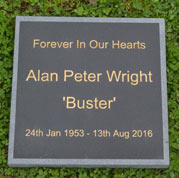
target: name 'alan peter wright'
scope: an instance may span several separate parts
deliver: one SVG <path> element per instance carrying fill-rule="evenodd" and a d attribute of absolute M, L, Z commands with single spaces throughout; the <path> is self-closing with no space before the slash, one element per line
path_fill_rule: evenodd
<path fill-rule="evenodd" d="M 114 70 L 111 71 L 107 70 L 103 73 L 90 73 L 85 70 L 82 72 L 75 72 L 72 70 L 71 70 L 67 69 L 69 70 L 64 70 L 63 77 L 63 82 L 66 82 L 74 80 L 76 82 L 100 82 L 101 78 L 103 77 L 107 78 L 108 82 L 115 82 L 122 83 L 126 82 L 131 84 L 132 85 L 138 85 L 138 84 L 143 82 L 147 83 L 151 83 L 153 82 L 152 77 L 152 72 L 150 71 L 146 73 L 141 71 L 141 70 L 134 73 L 133 73 L 128 70 L 125 72 L 124 72 L 121 70 L 118 71 Z M 41 82 L 58 82 L 60 77 L 59 78 L 59 74 L 56 72 L 41 72 L 41 70 L 39 69 L 35 71 L 32 69 L 30 70 L 29 70 L 25 79 L 26 82 L 30 81 Z"/>

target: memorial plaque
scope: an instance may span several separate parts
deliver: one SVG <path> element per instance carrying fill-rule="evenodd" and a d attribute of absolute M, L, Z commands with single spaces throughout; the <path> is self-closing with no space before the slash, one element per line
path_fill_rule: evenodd
<path fill-rule="evenodd" d="M 51 166 L 86 167 L 140 167 L 153 168 L 168 167 L 169 163 L 167 99 L 165 45 L 165 24 L 163 19 L 133 18 L 81 18 L 51 17 L 17 17 L 16 22 L 13 76 L 11 110 L 8 164 L 15 167 Z"/>

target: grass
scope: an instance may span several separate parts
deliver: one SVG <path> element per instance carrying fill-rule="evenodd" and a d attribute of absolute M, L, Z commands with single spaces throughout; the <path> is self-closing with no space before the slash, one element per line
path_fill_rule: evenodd
<path fill-rule="evenodd" d="M 41 1 L 37 0 L 0 0 L 0 178 L 9 178 L 13 177 L 26 178 L 26 177 L 31 178 L 37 177 L 38 178 L 89 178 L 117 178 L 134 177 L 145 178 L 150 177 L 175 178 L 179 177 L 179 97 L 179 47 L 178 42 L 179 38 L 178 34 L 179 30 L 179 4 L 179 0 L 118 0 L 99 0 L 95 3 L 91 3 L 87 0 L 45 0 Z M 11 94 L 12 68 L 14 44 L 14 38 L 15 18 L 17 15 L 24 16 L 71 16 L 94 17 L 142 17 L 165 18 L 166 24 L 166 38 L 167 60 L 168 93 L 169 125 L 170 147 L 170 167 L 167 169 L 113 169 L 106 168 L 102 169 L 58 168 L 9 168 L 7 165 L 8 141 L 9 127 L 10 105 Z"/>

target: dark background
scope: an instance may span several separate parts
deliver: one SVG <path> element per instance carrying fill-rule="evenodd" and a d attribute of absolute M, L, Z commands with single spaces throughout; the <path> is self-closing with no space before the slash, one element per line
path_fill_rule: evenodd
<path fill-rule="evenodd" d="M 125 23 L 116 24 L 114 23 L 83 23 L 21 22 L 20 29 L 19 64 L 18 70 L 17 93 L 16 123 L 15 134 L 15 149 L 14 154 L 15 158 L 67 158 L 112 159 L 163 159 L 162 132 L 161 99 L 160 72 L 159 24 Z M 153 138 L 133 138 L 126 140 L 122 138 L 97 138 L 89 136 L 82 138 L 77 138 L 57 137 L 53 138 L 41 137 L 25 137 L 25 132 L 26 128 L 46 130 L 51 129 L 57 130 L 72 129 L 84 129 L 89 132 L 95 129 L 107 129 L 111 131 L 115 129 L 123 131 L 130 131 L 134 129 L 149 130 L 153 130 Z M 131 42 L 140 41 L 146 43 L 146 49 L 144 50 L 99 49 L 76 49 L 75 46 L 71 49 L 47 49 L 33 48 L 33 39 L 39 39 L 46 41 L 74 41 L 79 40 L 88 42 L 94 39 L 98 41 L 105 41 L 118 40 L 126 42 L 131 41 Z M 36 71 L 39 69 L 43 72 L 55 72 L 59 73 L 59 77 L 63 77 L 63 69 L 70 69 L 76 72 L 102 72 L 103 76 L 99 83 L 77 83 L 71 80 L 67 83 L 63 83 L 63 79 L 56 83 L 36 82 L 32 80 L 25 82 L 27 76 L 30 69 Z M 95 97 L 102 99 L 110 99 L 116 96 L 118 100 L 112 105 L 111 110 L 66 110 L 62 100 L 62 96 L 73 96 L 80 99 L 91 99 Z M 141 70 L 147 73 L 151 71 L 153 75 L 153 83 L 140 83 L 136 86 L 133 86 L 128 83 L 109 83 L 105 77 L 105 70 L 118 70 L 134 72 Z"/>

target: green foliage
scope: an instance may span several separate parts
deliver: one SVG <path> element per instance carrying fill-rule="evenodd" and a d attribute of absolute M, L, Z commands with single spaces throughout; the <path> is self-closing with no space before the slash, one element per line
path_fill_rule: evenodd
<path fill-rule="evenodd" d="M 159 178 L 175 178 L 179 177 L 179 104 L 179 47 L 178 42 L 179 22 L 179 0 L 98 0 L 97 3 L 91 4 L 86 0 L 45 0 L 41 1 L 37 0 L 0 0 L 0 177 L 35 178 L 33 177 L 42 178 L 103 178 L 129 178 L 133 177 L 146 178 L 154 177 Z M 168 99 L 169 119 L 170 151 L 170 155 L 171 163 L 168 169 L 100 169 L 55 168 L 9 168 L 7 164 L 8 142 L 10 107 L 11 89 L 13 54 L 15 18 L 17 15 L 22 16 L 72 16 L 95 17 L 146 17 L 165 18 L 166 24 L 167 73 L 168 75 Z"/>

